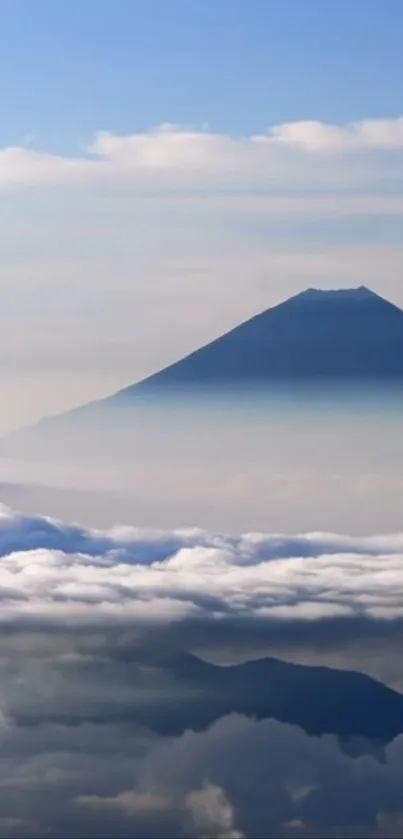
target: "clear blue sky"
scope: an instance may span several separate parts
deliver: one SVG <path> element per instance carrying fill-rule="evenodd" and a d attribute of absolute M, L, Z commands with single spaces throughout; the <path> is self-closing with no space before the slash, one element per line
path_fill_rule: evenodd
<path fill-rule="evenodd" d="M 403 48 L 403 0 L 198 0 L 1 0 L 0 71 L 1 144 L 20 142 L 22 137 L 31 133 L 42 148 L 72 151 L 97 129 L 104 128 L 121 133 L 144 129 L 166 121 L 200 125 L 207 122 L 216 130 L 242 134 L 262 129 L 266 124 L 308 118 L 342 122 L 363 117 L 394 116 L 402 111 Z"/>

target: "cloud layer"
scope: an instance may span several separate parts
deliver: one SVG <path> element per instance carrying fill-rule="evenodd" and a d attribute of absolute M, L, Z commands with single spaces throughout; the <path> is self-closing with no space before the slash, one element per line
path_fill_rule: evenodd
<path fill-rule="evenodd" d="M 403 534 L 360 538 L 316 533 L 293 536 L 277 534 L 222 535 L 196 530 L 162 532 L 120 527 L 107 531 L 96 531 L 38 516 L 23 516 L 2 506 L 0 520 L 0 594 L 2 602 L 0 628 L 0 837 L 122 836 L 227 839 L 250 837 L 399 837 L 402 829 L 403 738 L 399 735 L 387 746 L 382 762 L 372 746 L 346 750 L 334 736 L 311 737 L 298 727 L 223 711 L 212 724 L 192 731 L 182 713 L 184 697 L 190 708 L 202 697 L 192 681 L 191 661 L 183 654 L 198 645 L 216 652 L 221 645 L 236 648 L 247 640 L 250 649 L 271 641 L 281 647 L 281 640 L 310 647 L 338 648 L 342 659 L 344 642 L 369 638 L 371 652 L 376 655 L 376 639 L 386 638 L 386 649 L 400 645 Z M 163 723 L 176 712 L 174 733 Z M 165 668 L 164 660 L 177 663 Z"/>
<path fill-rule="evenodd" d="M 47 724 L 26 729 L 12 725 L 3 731 L 0 761 L 0 835 L 8 838 L 48 835 L 52 837 L 84 836 L 91 837 L 107 836 L 206 839 L 241 839 L 247 837 L 330 839 L 400 837 L 402 825 L 401 788 L 403 780 L 403 738 L 399 737 L 388 747 L 383 763 L 370 755 L 352 758 L 343 753 L 334 737 L 312 738 L 299 729 L 270 720 L 259 721 L 233 714 L 222 718 L 203 732 L 188 731 L 175 738 L 157 738 L 150 732 L 125 724 L 107 725 L 85 724 L 77 727 Z"/>
<path fill-rule="evenodd" d="M 211 131 L 167 123 L 149 131 L 121 136 L 108 131 L 98 131 L 86 150 L 75 156 L 62 156 L 18 146 L 0 149 L 0 187 L 60 183 L 75 183 L 89 179 L 132 178 L 140 185 L 198 185 L 245 187 L 262 187 L 286 182 L 319 184 L 321 180 L 336 186 L 342 170 L 365 184 L 377 172 L 390 181 L 389 164 L 384 165 L 381 155 L 401 153 L 397 160 L 392 160 L 394 176 L 402 165 L 403 135 L 403 117 L 385 119 L 369 119 L 342 125 L 333 125 L 314 120 L 290 122 L 272 126 L 262 133 L 243 138 L 237 138 Z M 357 167 L 357 154 L 364 162 L 363 168 Z M 336 172 L 329 166 L 329 156 L 336 165 Z M 368 166 L 365 162 L 365 155 L 372 155 Z M 313 159 L 320 170 L 312 169 Z M 342 169 L 338 165 L 343 157 Z"/>
<path fill-rule="evenodd" d="M 273 625 L 291 622 L 310 623 L 323 620 L 389 622 L 403 618 L 403 535 L 364 538 L 360 539 L 319 533 L 291 537 L 282 535 L 248 534 L 237 537 L 209 534 L 202 531 L 145 532 L 123 527 L 104 533 L 66 525 L 44 518 L 19 516 L 3 507 L 0 520 L 0 579 L 2 606 L 0 619 L 3 626 L 19 620 L 50 620 L 62 626 L 78 622 L 101 625 L 107 620 L 141 624 L 155 621 L 161 624 L 194 620 L 219 626 L 227 621 L 256 621 Z"/>

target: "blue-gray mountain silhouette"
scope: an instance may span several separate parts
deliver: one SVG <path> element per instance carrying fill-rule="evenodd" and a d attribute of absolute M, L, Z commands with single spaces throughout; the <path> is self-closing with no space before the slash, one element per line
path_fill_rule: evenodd
<path fill-rule="evenodd" d="M 45 432 L 48 441 L 50 432 L 65 431 L 68 427 L 80 428 L 82 422 L 99 423 L 109 408 L 136 406 L 150 396 L 175 395 L 179 393 L 230 390 L 255 387 L 269 393 L 278 385 L 301 386 L 317 383 L 323 389 L 339 382 L 346 382 L 357 386 L 373 382 L 384 384 L 400 381 L 403 385 L 403 310 L 362 285 L 358 289 L 326 290 L 308 289 L 242 323 L 216 339 L 156 373 L 109 396 L 64 413 L 43 420 L 32 428 L 16 432 L 7 438 L 7 443 L 28 440 L 27 432 Z"/>
<path fill-rule="evenodd" d="M 330 291 L 309 289 L 255 316 L 213 341 L 137 384 L 120 391 L 114 398 L 130 399 L 141 391 L 152 389 L 205 386 L 262 384 L 271 382 L 331 379 L 355 380 L 403 378 L 403 311 L 367 288 Z"/>
<path fill-rule="evenodd" d="M 403 696 L 380 682 L 360 672 L 294 664 L 277 659 L 268 658 L 225 667 L 206 662 L 191 654 L 181 653 L 168 657 L 159 649 L 164 646 L 160 641 L 153 650 L 147 649 L 143 655 L 139 649 L 120 651 L 130 669 L 132 682 L 140 689 L 135 708 L 125 698 L 121 701 L 117 698 L 114 710 L 100 706 L 89 713 L 83 709 L 83 716 L 75 722 L 137 722 L 164 735 L 178 735 L 187 729 L 202 730 L 224 715 L 238 713 L 259 719 L 272 718 L 281 722 L 299 726 L 309 734 L 315 736 L 334 734 L 344 742 L 357 737 L 373 743 L 386 744 L 403 731 Z M 18 724 L 31 724 L 32 720 L 29 711 L 18 717 Z M 51 720 L 56 723 L 65 721 L 64 711 L 56 712 Z"/>
<path fill-rule="evenodd" d="M 227 714 L 238 713 L 261 719 L 270 718 L 299 727 L 314 736 L 333 734 L 346 744 L 353 738 L 359 738 L 374 744 L 384 745 L 403 732 L 403 696 L 380 682 L 359 672 L 325 667 L 300 665 L 272 658 L 267 658 L 224 667 L 207 662 L 189 653 L 166 654 L 162 640 L 158 639 L 153 650 L 121 649 L 118 658 L 125 661 L 130 670 L 131 685 L 137 688 L 137 700 L 134 707 L 126 696 L 117 696 L 113 707 L 101 704 L 91 709 L 76 709 L 72 724 L 130 722 L 142 725 L 166 736 L 178 735 L 187 729 L 202 730 Z M 27 709 L 16 714 L 17 725 L 32 725 L 37 719 L 37 709 Z M 55 710 L 48 722 L 69 724 L 69 718 L 63 709 Z"/>
<path fill-rule="evenodd" d="M 403 696 L 380 682 L 359 672 L 294 664 L 273 658 L 260 659 L 229 667 L 220 667 L 202 661 L 195 656 L 187 655 L 177 661 L 173 667 L 177 677 L 181 676 L 186 684 L 198 685 L 200 690 L 204 689 L 210 698 L 210 703 L 205 699 L 201 709 L 201 718 L 205 713 L 204 724 L 208 724 L 215 718 L 226 713 L 236 712 L 254 716 L 260 719 L 272 717 L 280 721 L 297 725 L 312 735 L 332 733 L 341 738 L 357 736 L 386 743 L 403 731 Z M 191 715 L 191 702 L 186 710 Z M 195 724 L 195 718 L 188 723 Z"/>

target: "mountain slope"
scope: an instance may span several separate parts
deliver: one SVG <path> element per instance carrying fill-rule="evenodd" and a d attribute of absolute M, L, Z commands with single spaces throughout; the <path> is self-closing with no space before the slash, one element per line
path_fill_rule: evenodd
<path fill-rule="evenodd" d="M 278 384 L 318 383 L 322 386 L 340 382 L 363 384 L 373 381 L 384 383 L 403 381 L 403 311 L 365 287 L 328 291 L 309 289 L 251 318 L 220 337 L 160 371 L 105 398 L 74 409 L 59 416 L 47 418 L 34 427 L 46 431 L 52 428 L 79 425 L 83 421 L 99 420 L 106 409 L 138 405 L 147 396 L 208 388 L 217 390 L 255 387 L 268 390 Z"/>
<path fill-rule="evenodd" d="M 340 379 L 403 378 L 403 311 L 366 288 L 334 291 L 321 291 L 310 289 L 248 320 L 212 342 L 143 381 L 120 392 L 119 397 L 130 397 L 136 388 L 191 386 L 199 385 L 260 383 L 282 380 L 297 380 L 331 378 Z"/>

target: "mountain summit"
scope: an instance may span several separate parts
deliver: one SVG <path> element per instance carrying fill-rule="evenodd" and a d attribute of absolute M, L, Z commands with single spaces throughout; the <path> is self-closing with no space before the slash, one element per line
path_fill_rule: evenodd
<path fill-rule="evenodd" d="M 124 408 L 137 405 L 146 397 L 208 390 L 217 392 L 253 388 L 268 391 L 278 385 L 301 386 L 317 383 L 322 388 L 345 382 L 359 386 L 370 382 L 385 383 L 403 381 L 403 311 L 366 287 L 362 286 L 354 289 L 324 290 L 310 288 L 242 323 L 220 337 L 160 371 L 105 398 L 55 417 L 47 418 L 34 427 L 45 432 L 87 420 L 91 425 L 107 413 L 104 409 Z M 21 431 L 10 436 L 20 439 Z"/>
<path fill-rule="evenodd" d="M 129 399 L 141 390 L 200 386 L 263 385 L 279 381 L 379 379 L 403 378 L 403 311 L 362 285 L 356 289 L 324 290 L 309 288 L 284 302 L 255 316 L 199 349 L 137 384 L 128 387 L 112 398 Z"/>

